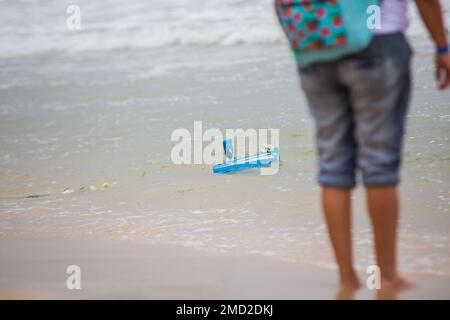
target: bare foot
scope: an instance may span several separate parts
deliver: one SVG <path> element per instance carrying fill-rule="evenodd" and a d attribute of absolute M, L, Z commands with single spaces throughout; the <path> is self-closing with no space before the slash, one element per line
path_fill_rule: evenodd
<path fill-rule="evenodd" d="M 376 290 L 376 300 L 397 300 L 398 298 L 398 293 L 394 290 L 387 290 L 379 289 L 381 290 Z"/>
<path fill-rule="evenodd" d="M 392 279 L 382 279 L 381 282 L 381 290 L 392 290 L 398 292 L 399 292 L 412 289 L 415 287 L 413 283 L 410 282 L 404 278 L 400 276 L 396 276 Z"/>
<path fill-rule="evenodd" d="M 412 289 L 415 287 L 412 283 L 405 279 L 399 276 L 397 276 L 392 279 L 382 279 L 381 284 L 381 288 L 377 292 L 377 300 L 396 300 L 398 297 L 398 293 L 403 291 Z"/>
<path fill-rule="evenodd" d="M 403 291 L 413 289 L 415 285 L 405 279 L 399 276 L 395 276 L 394 278 L 390 279 L 381 279 L 381 288 L 377 292 L 377 300 L 397 300 L 399 293 Z"/>
<path fill-rule="evenodd" d="M 343 282 L 341 282 L 340 287 L 336 295 L 336 300 L 352 300 L 356 291 L 361 288 L 361 285 L 359 280 L 357 276 L 354 276 L 352 280 Z"/>

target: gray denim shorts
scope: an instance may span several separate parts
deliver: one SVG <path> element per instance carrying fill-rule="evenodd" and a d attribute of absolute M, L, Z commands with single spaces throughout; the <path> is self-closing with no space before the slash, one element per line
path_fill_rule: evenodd
<path fill-rule="evenodd" d="M 318 151 L 320 171 L 318 177 L 318 182 L 323 185 L 350 188 L 356 186 L 356 173 L 361 172 L 363 184 L 367 186 L 386 185 L 396 185 L 399 181 L 399 169 L 401 161 L 402 144 L 411 88 L 410 65 L 412 51 L 403 33 L 396 33 L 385 35 L 376 35 L 367 49 L 332 62 L 315 63 L 299 69 L 301 84 L 307 98 L 310 111 L 316 123 L 316 143 Z"/>

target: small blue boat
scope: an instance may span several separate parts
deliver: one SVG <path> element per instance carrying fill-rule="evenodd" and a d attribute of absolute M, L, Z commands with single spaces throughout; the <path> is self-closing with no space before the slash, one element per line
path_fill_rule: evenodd
<path fill-rule="evenodd" d="M 277 147 L 272 148 L 268 148 L 266 152 L 259 153 L 255 155 L 247 156 L 240 158 L 228 160 L 221 164 L 213 165 L 213 173 L 225 173 L 236 170 L 245 169 L 268 166 L 273 162 L 279 161 L 279 148 Z M 224 140 L 223 144 L 226 158 L 230 159 L 232 154 L 232 140 Z"/>

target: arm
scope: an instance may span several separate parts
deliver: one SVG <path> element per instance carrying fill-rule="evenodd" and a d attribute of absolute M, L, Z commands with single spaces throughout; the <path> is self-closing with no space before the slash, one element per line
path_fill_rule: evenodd
<path fill-rule="evenodd" d="M 425 25 L 438 48 L 443 48 L 449 45 L 445 29 L 441 6 L 439 0 L 416 0 L 416 4 Z M 438 87 L 442 90 L 450 87 L 450 53 L 437 53 L 436 60 L 436 79 L 438 83 Z"/>

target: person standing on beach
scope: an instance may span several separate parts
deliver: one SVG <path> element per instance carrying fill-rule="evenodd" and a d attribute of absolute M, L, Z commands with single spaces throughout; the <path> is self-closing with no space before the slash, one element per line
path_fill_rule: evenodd
<path fill-rule="evenodd" d="M 407 12 L 408 0 L 383 0 L 377 3 L 381 5 L 381 26 L 374 33 L 368 45 L 361 50 L 332 59 L 328 56 L 321 60 L 299 65 L 301 84 L 316 125 L 316 142 L 319 159 L 318 181 L 321 186 L 322 206 L 336 260 L 339 270 L 341 294 L 351 294 L 362 286 L 353 266 L 351 224 L 351 192 L 356 184 L 355 174 L 358 168 L 362 175 L 362 181 L 365 187 L 369 214 L 373 225 L 377 263 L 381 271 L 381 289 L 391 289 L 397 292 L 413 286 L 399 274 L 397 263 L 397 231 L 399 212 L 398 186 L 405 121 L 408 108 L 411 84 L 410 65 L 412 52 L 404 34 L 408 25 Z M 449 47 L 439 0 L 415 0 L 422 19 L 436 46 L 436 79 L 439 89 L 444 90 L 450 87 L 450 58 Z M 328 7 L 321 8 L 303 4 L 294 12 L 293 1 L 277 0 L 279 17 L 293 48 L 297 49 L 305 33 L 298 21 L 309 13 L 301 10 L 314 10 L 324 16 L 324 9 L 334 10 L 339 0 L 329 1 Z M 339 13 L 334 14 L 335 25 L 341 23 Z M 299 53 L 305 62 L 309 53 Z M 314 23 L 309 22 L 309 27 L 314 29 Z M 342 0 L 342 10 L 346 10 L 345 4 Z M 366 6 L 361 14 L 366 14 Z M 330 34 L 329 29 L 321 29 Z"/>

